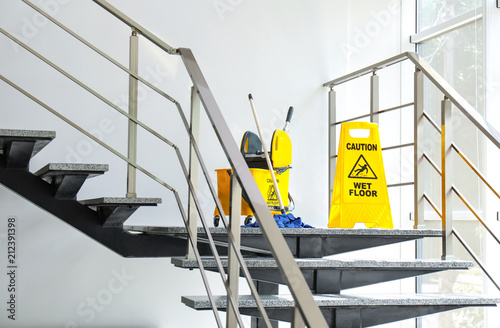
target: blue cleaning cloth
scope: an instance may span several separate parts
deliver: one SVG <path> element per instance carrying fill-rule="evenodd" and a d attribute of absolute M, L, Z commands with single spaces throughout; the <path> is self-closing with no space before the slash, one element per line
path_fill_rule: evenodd
<path fill-rule="evenodd" d="M 289 214 L 276 214 L 275 213 L 274 218 L 279 228 L 315 228 L 307 224 L 304 224 L 301 218 L 299 217 L 295 218 L 290 212 Z M 259 227 L 258 222 L 256 221 L 245 225 L 242 226 L 244 227 Z"/>

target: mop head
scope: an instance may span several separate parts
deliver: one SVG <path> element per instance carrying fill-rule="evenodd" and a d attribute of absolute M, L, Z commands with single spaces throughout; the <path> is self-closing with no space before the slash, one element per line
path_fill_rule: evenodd
<path fill-rule="evenodd" d="M 289 213 L 290 214 L 276 214 L 275 213 L 274 218 L 279 228 L 315 228 L 305 223 L 304 224 L 300 217 L 295 218 L 293 214 Z M 259 227 L 258 222 L 257 221 L 241 226 L 243 227 Z"/>

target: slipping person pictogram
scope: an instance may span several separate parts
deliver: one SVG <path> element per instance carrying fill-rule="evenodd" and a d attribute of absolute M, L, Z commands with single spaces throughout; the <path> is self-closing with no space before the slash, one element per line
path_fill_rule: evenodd
<path fill-rule="evenodd" d="M 360 169 L 355 170 L 356 176 L 358 176 L 364 172 L 365 170 L 367 174 L 368 172 L 368 166 L 369 165 L 365 164 L 363 165 L 359 168 Z"/>

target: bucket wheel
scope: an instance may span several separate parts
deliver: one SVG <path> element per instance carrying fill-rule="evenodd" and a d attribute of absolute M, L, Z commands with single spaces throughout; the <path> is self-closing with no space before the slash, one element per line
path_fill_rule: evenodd
<path fill-rule="evenodd" d="M 253 218 L 253 216 L 246 216 L 244 220 L 244 225 L 246 225 L 252 222 Z"/>

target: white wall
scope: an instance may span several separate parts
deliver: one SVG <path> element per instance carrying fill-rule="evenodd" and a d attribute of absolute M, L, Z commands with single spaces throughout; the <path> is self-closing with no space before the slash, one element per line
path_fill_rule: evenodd
<path fill-rule="evenodd" d="M 293 167 L 290 177 L 290 188 L 297 205 L 295 214 L 314 226 L 326 227 L 328 219 L 327 180 L 327 91 L 321 85 L 326 81 L 408 49 L 408 39 L 414 17 L 412 1 L 246 1 L 240 0 L 178 1 L 111 1 L 111 3 L 174 47 L 188 47 L 192 49 L 237 142 L 246 130 L 255 130 L 247 98 L 248 92 L 253 94 L 268 140 L 273 130 L 282 127 L 287 108 L 292 104 L 296 109 L 292 123 Z M 2 217 L 16 216 L 19 223 L 19 304 L 16 321 L 7 320 L 5 313 L 0 316 L 1 327 L 95 327 L 100 326 L 173 327 L 216 326 L 210 313 L 198 313 L 180 304 L 180 295 L 204 294 L 199 273 L 174 269 L 169 259 L 123 259 L 7 190 L 0 188 L 0 205 Z M 85 94 L 66 79 L 53 72 L 24 50 L 0 35 L 1 73 L 76 121 L 101 139 L 125 153 L 126 122 L 96 98 Z M 87 183 L 79 195 L 80 199 L 104 196 L 123 196 L 125 192 L 125 165 L 82 135 L 77 133 L 5 84 L 0 82 L 1 128 L 38 129 L 56 130 L 59 137 L 32 161 L 31 170 L 36 170 L 49 162 L 75 161 L 110 164 L 110 173 Z M 23 3 L 1 0 L 0 27 L 14 34 L 120 106 L 126 109 L 127 76 L 42 19 Z M 35 0 L 68 26 L 126 65 L 129 29 L 91 2 L 64 0 Z M 189 106 L 189 79 L 179 58 L 165 55 L 141 40 L 140 51 L 140 70 L 143 77 L 177 98 L 187 113 Z M 173 105 L 162 100 L 150 90 L 140 89 L 139 117 L 180 146 L 187 160 L 187 141 Z M 140 132 L 139 162 L 185 194 L 185 187 L 173 151 Z M 163 197 L 163 204 L 156 209 L 141 209 L 126 223 L 166 225 L 181 225 L 181 220 L 171 194 L 139 174 L 138 195 Z M 203 130 L 201 146 L 210 170 L 228 166 L 208 124 Z M 368 112 L 368 88 L 350 87 L 338 102 L 352 114 Z M 382 99 L 382 106 L 399 104 L 402 93 L 397 85 L 390 84 Z M 1 263 L 6 263 L 5 250 L 6 224 L 0 226 Z M 209 203 L 207 189 L 201 186 L 207 219 L 211 221 L 213 205 Z M 6 276 L 0 277 L 0 299 L 6 299 Z M 115 276 L 127 276 L 120 289 Z M 91 310 L 92 297 L 100 302 Z M 400 20 L 402 10 L 409 19 Z"/>

